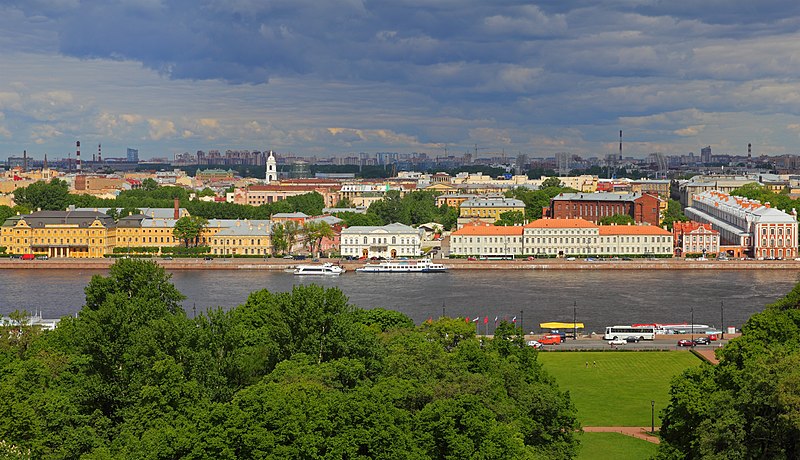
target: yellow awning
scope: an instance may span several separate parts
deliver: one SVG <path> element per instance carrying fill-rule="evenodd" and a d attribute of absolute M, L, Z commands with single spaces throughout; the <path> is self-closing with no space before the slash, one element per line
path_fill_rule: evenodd
<path fill-rule="evenodd" d="M 545 329 L 562 329 L 569 330 L 577 328 L 582 330 L 584 327 L 584 323 L 580 322 L 576 323 L 568 322 L 546 322 L 544 323 L 540 323 L 540 328 Z"/>

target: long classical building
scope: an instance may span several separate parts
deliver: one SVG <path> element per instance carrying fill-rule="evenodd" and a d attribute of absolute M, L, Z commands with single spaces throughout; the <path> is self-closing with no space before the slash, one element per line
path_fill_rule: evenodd
<path fill-rule="evenodd" d="M 637 223 L 648 223 L 655 226 L 660 225 L 660 205 L 658 197 L 645 193 L 621 193 L 600 192 L 596 193 L 562 193 L 551 199 L 550 206 L 543 209 L 543 216 L 558 219 L 569 219 L 580 218 L 597 224 L 601 218 L 616 215 L 628 215 Z"/>
<path fill-rule="evenodd" d="M 743 247 L 744 253 L 752 257 L 761 258 L 798 258 L 798 226 L 796 214 L 789 214 L 770 207 L 769 203 L 762 204 L 758 201 L 730 195 L 720 191 L 711 190 L 694 194 L 691 201 L 693 205 L 685 209 L 685 214 L 693 220 L 709 224 L 720 233 L 721 244 Z"/>
<path fill-rule="evenodd" d="M 639 256 L 671 256 L 673 248 L 673 234 L 659 227 L 650 225 L 597 225 L 582 219 L 539 219 L 524 226 L 504 227 L 489 226 L 484 223 L 471 223 L 452 233 L 450 239 L 450 254 L 457 256 L 535 256 L 546 257 L 634 255 Z"/>
<path fill-rule="evenodd" d="M 340 238 L 341 242 L 341 255 L 361 258 L 382 257 L 386 258 L 405 257 L 416 257 L 421 255 L 422 231 L 400 223 L 394 223 L 382 226 L 353 226 L 342 230 Z"/>

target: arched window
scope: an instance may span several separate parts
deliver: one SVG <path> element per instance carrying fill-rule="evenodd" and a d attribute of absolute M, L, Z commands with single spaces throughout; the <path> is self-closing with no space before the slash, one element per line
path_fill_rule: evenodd
<path fill-rule="evenodd" d="M 392 245 L 396 244 L 396 237 L 394 236 L 392 236 L 391 240 L 391 244 L 394 244 Z"/>

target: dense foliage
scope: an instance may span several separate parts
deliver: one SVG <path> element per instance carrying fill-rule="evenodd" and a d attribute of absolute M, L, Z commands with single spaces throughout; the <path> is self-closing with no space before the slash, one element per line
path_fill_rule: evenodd
<path fill-rule="evenodd" d="M 192 319 L 181 308 L 182 295 L 173 287 L 163 269 L 151 262 L 121 259 L 111 269 L 109 277 L 95 276 L 86 288 L 86 304 L 76 318 L 64 318 L 56 330 L 38 335 L 27 326 L 18 334 L 0 333 L 0 439 L 37 458 L 54 459 L 92 458 L 209 459 L 262 458 L 502 459 L 533 458 L 566 459 L 575 455 L 575 411 L 567 395 L 559 391 L 537 362 L 536 352 L 524 346 L 509 324 L 500 325 L 496 339 L 479 341 L 471 324 L 447 317 L 416 327 L 403 314 L 377 309 L 364 312 L 351 306 L 340 290 L 298 285 L 288 293 L 253 292 L 244 304 L 226 312 L 216 309 Z"/>
<path fill-rule="evenodd" d="M 800 200 L 793 199 L 788 193 L 788 189 L 784 189 L 781 193 L 775 193 L 769 187 L 760 185 L 754 182 L 743 186 L 732 191 L 731 194 L 760 201 L 762 203 L 770 203 L 771 207 L 779 209 L 788 213 L 791 213 L 793 209 L 800 210 Z"/>
<path fill-rule="evenodd" d="M 545 180 L 550 186 L 544 187 L 539 190 L 533 190 L 521 187 L 518 187 L 506 192 L 505 196 L 509 198 L 515 198 L 524 202 L 525 206 L 525 219 L 530 221 L 542 218 L 542 208 L 549 207 L 551 199 L 562 193 L 566 193 L 575 192 L 575 190 L 570 188 L 564 188 L 560 186 L 552 186 L 556 181 L 560 185 L 561 181 L 558 178 L 552 177 Z"/>
<path fill-rule="evenodd" d="M 185 188 L 174 186 L 157 186 L 153 180 L 149 182 L 145 180 L 142 188 L 120 192 L 116 199 L 103 199 L 88 195 L 69 194 L 66 182 L 56 179 L 50 182 L 38 182 L 14 191 L 15 202 L 21 205 L 12 210 L 0 208 L 0 222 L 20 211 L 41 210 L 62 210 L 71 205 L 87 208 L 122 208 L 123 212 L 109 211 L 116 220 L 143 208 L 173 208 L 175 198 L 179 199 L 180 205 L 188 210 L 191 215 L 204 218 L 266 220 L 273 214 L 281 212 L 302 212 L 311 216 L 321 214 L 324 204 L 324 198 L 316 192 L 290 197 L 284 200 L 258 206 L 242 205 L 224 202 L 209 202 L 189 199 L 189 193 Z"/>
<path fill-rule="evenodd" d="M 720 363 L 716 366 L 705 366 L 689 370 L 673 382 L 671 390 L 671 403 L 664 411 L 661 431 L 663 442 L 658 450 L 660 459 L 800 459 L 800 283 L 789 294 L 750 318 L 744 327 L 742 336 L 733 340 L 719 352 Z"/>
<path fill-rule="evenodd" d="M 435 206 L 437 193 L 419 190 L 408 193 L 401 198 L 399 192 L 391 191 L 387 193 L 385 199 L 373 203 L 364 215 L 350 212 L 337 213 L 337 217 L 343 219 L 345 226 L 380 226 L 398 222 L 403 224 L 415 226 L 432 222 L 440 223 L 446 229 L 454 229 L 458 218 L 458 209 L 444 205 L 440 207 Z"/>

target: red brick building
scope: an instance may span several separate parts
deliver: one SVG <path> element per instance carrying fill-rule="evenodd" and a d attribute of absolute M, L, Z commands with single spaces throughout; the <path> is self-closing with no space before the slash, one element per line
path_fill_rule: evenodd
<path fill-rule="evenodd" d="M 548 217 L 556 219 L 584 219 L 591 222 L 598 223 L 601 218 L 619 214 L 631 216 L 636 223 L 648 223 L 657 227 L 660 223 L 659 200 L 655 195 L 634 193 L 563 193 L 551 199 L 550 206 L 543 209 L 543 217 Z"/>

